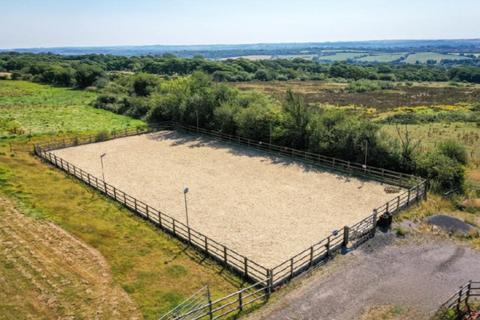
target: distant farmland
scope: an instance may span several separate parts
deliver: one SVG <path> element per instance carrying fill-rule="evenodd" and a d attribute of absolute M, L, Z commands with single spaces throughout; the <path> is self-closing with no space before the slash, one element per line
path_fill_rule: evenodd
<path fill-rule="evenodd" d="M 308 53 L 285 55 L 247 55 L 221 59 L 222 60 L 243 58 L 249 60 L 261 60 L 284 59 L 293 59 L 298 58 L 310 60 L 316 60 L 329 63 L 336 62 L 340 62 L 349 60 L 354 62 L 379 63 L 389 63 L 394 62 L 403 58 L 403 62 L 413 64 L 418 63 L 425 64 L 430 61 L 435 61 L 439 63 L 443 60 L 470 60 L 473 58 L 452 53 L 452 54 L 429 52 L 423 52 L 409 53 L 404 51 L 402 52 L 387 52 L 365 51 L 337 50 L 323 50 L 319 53 L 307 52 Z M 479 58 L 480 54 L 473 54 Z"/>
<path fill-rule="evenodd" d="M 367 56 L 356 59 L 356 61 L 365 62 L 377 62 L 386 63 L 395 61 L 402 58 L 406 56 L 406 53 L 394 53 L 390 54 L 381 54 L 375 55 L 377 54 Z"/>
<path fill-rule="evenodd" d="M 443 60 L 468 60 L 471 58 L 462 56 L 447 54 L 443 54 L 431 52 L 420 52 L 422 53 L 417 53 L 411 54 L 406 58 L 406 62 L 409 63 L 426 63 L 430 60 L 435 60 L 437 63 Z"/>

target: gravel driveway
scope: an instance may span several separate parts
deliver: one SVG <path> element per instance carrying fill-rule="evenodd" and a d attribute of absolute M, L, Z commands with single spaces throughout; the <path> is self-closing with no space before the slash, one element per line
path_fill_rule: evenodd
<path fill-rule="evenodd" d="M 377 237 L 366 244 L 360 249 L 345 256 L 342 262 L 327 264 L 325 272 L 319 272 L 303 279 L 296 289 L 282 293 L 268 305 L 251 315 L 248 319 L 358 319 L 364 311 L 372 307 L 386 305 L 395 305 L 412 308 L 425 320 L 447 298 L 461 285 L 472 279 L 480 279 L 480 252 L 471 249 L 450 241 L 428 238 L 401 240 L 395 239 L 393 235 L 377 234 Z"/>

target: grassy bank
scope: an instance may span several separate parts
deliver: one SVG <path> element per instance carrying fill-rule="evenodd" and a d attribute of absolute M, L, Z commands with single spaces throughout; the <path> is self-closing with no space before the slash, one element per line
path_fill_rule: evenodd
<path fill-rule="evenodd" d="M 94 109 L 88 106 L 95 93 L 59 89 L 22 82 L 1 81 L 0 86 L 0 108 L 12 110 L 22 117 L 18 121 L 23 131 L 10 133 L 0 139 L 0 194 L 14 200 L 21 212 L 32 217 L 52 221 L 83 241 L 100 251 L 110 265 L 114 282 L 120 285 L 131 297 L 147 319 L 155 319 L 204 285 L 209 284 L 214 297 L 220 297 L 233 291 L 241 285 L 238 279 L 179 242 L 165 235 L 121 207 L 61 172 L 45 164 L 31 155 L 31 144 L 73 134 L 78 135 L 109 129 L 119 129 L 144 124 L 137 120 Z M 45 123 L 38 124 L 36 110 L 49 107 L 52 113 L 58 112 L 58 117 L 45 116 Z M 31 130 L 33 137 L 28 137 Z M 71 100 L 72 104 L 64 105 Z M 0 116 L 4 118 L 3 111 Z"/>

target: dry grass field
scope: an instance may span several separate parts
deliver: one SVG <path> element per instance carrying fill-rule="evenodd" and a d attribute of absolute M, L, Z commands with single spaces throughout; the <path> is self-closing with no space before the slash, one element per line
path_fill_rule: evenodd
<path fill-rule="evenodd" d="M 380 183 L 363 181 L 319 170 L 309 166 L 294 162 L 286 158 L 273 156 L 263 152 L 202 137 L 169 131 L 131 137 L 55 151 L 57 155 L 98 177 L 102 177 L 100 155 L 106 153 L 104 160 L 106 181 L 135 197 L 180 220 L 185 222 L 185 213 L 183 193 L 184 187 L 189 186 L 188 206 L 190 226 L 267 267 L 272 267 L 327 236 L 335 229 L 354 223 L 370 214 L 373 208 L 382 204 L 395 196 L 386 193 Z"/>
<path fill-rule="evenodd" d="M 452 85 L 448 83 L 413 83 L 411 87 L 400 83 L 392 90 L 382 90 L 362 92 L 351 92 L 347 90 L 348 83 L 338 83 L 326 81 L 288 81 L 284 82 L 276 81 L 268 82 L 238 82 L 231 85 L 242 90 L 258 90 L 269 94 L 279 99 L 283 99 L 287 90 L 291 90 L 302 95 L 307 103 L 314 104 L 327 104 L 337 106 L 360 106 L 374 108 L 380 111 L 387 111 L 399 107 L 403 107 L 447 105 L 455 105 L 462 102 L 467 103 L 472 103 L 478 101 L 480 94 L 480 85 Z"/>
<path fill-rule="evenodd" d="M 136 305 L 121 287 L 113 282 L 110 265 L 99 252 L 52 223 L 26 216 L 18 211 L 13 203 L 0 197 L 0 287 L 0 319 L 141 319 L 142 317 Z"/>

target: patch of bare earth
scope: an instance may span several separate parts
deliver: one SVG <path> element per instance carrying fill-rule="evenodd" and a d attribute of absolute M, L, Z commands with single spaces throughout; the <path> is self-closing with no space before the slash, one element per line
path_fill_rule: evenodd
<path fill-rule="evenodd" d="M 294 290 L 280 291 L 270 304 L 248 317 L 249 320 L 272 319 L 309 319 L 313 320 L 324 319 L 329 320 L 344 319 L 429 319 L 442 303 L 454 293 L 457 288 L 472 279 L 477 279 L 480 274 L 480 252 L 448 240 L 427 236 L 414 237 L 404 240 L 395 239 L 394 235 L 381 233 L 358 250 L 351 252 L 338 262 L 334 261 L 321 268 L 322 272 L 316 272 L 298 282 Z"/>
<path fill-rule="evenodd" d="M 236 251 L 267 267 L 273 267 L 331 234 L 333 230 L 355 223 L 370 215 L 374 208 L 396 196 L 385 192 L 385 186 L 376 182 L 361 180 L 318 169 L 287 158 L 271 155 L 265 152 L 200 136 L 168 131 L 125 138 L 54 151 L 58 156 L 98 177 L 102 176 L 100 156 L 105 153 L 104 161 L 105 175 L 107 182 L 135 197 L 181 221 L 185 221 L 184 188 L 189 186 L 188 209 L 190 226 Z"/>
<path fill-rule="evenodd" d="M 138 319 L 142 318 L 135 305 L 121 288 L 113 283 L 109 265 L 99 252 L 88 246 L 52 223 L 27 217 L 15 209 L 14 204 L 0 197 L 0 319 Z"/>

